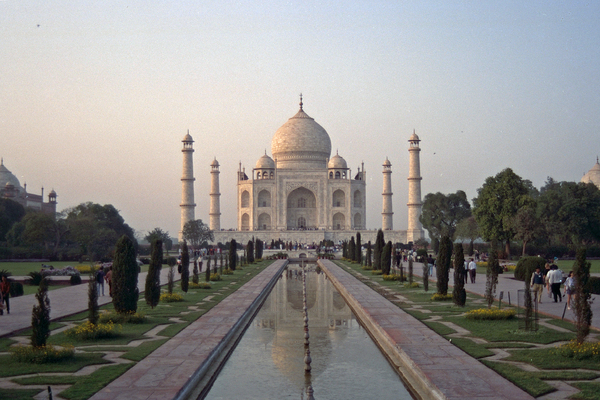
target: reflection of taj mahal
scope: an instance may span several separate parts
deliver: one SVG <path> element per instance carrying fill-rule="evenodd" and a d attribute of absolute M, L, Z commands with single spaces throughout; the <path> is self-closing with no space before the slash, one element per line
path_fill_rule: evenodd
<path fill-rule="evenodd" d="M 359 230 L 365 241 L 375 239 L 376 231 L 366 231 L 366 173 L 363 163 L 353 175 L 345 160 L 338 153 L 331 157 L 331 140 L 325 129 L 303 111 L 302 97 L 299 111 L 277 130 L 272 139 L 271 148 L 272 157 L 266 154 L 259 158 L 251 173 L 240 165 L 237 175 L 237 231 L 221 231 L 220 219 L 219 164 L 215 158 L 211 165 L 211 183 L 209 225 L 215 234 L 215 241 L 224 243 L 233 238 L 241 243 L 255 237 L 268 241 L 280 239 L 306 243 L 319 242 L 325 239 L 336 241 L 348 239 Z M 423 234 L 419 220 L 421 207 L 419 161 L 419 139 L 414 133 L 410 140 L 409 207 L 409 231 L 394 231 L 392 225 L 391 163 L 386 159 L 383 168 L 384 179 L 382 227 L 386 231 L 386 240 L 405 243 L 421 238 Z M 194 216 L 192 160 L 192 137 L 188 134 L 184 139 L 184 165 L 181 227 Z"/>

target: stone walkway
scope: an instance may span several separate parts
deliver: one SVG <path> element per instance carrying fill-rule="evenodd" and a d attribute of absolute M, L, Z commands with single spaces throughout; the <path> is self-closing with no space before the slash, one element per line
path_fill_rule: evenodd
<path fill-rule="evenodd" d="M 442 337 L 383 297 L 329 260 L 319 260 L 320 265 L 364 325 L 380 346 L 384 348 L 412 387 L 427 399 L 472 400 L 531 400 L 533 397 L 462 351 Z"/>
<path fill-rule="evenodd" d="M 186 398 L 195 391 L 195 386 L 203 379 L 206 372 L 212 367 L 211 363 L 225 351 L 230 343 L 233 335 L 239 333 L 252 318 L 256 310 L 270 291 L 288 260 L 277 260 L 244 285 L 164 344 L 91 398 L 93 400 L 120 400 L 181 399 Z"/>

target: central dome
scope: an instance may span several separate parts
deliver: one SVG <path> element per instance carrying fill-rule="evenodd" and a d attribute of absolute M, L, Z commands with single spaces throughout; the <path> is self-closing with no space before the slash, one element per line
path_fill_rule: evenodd
<path fill-rule="evenodd" d="M 277 161 L 277 168 L 296 168 L 300 167 L 319 168 L 325 168 L 327 160 L 331 153 L 331 141 L 328 134 L 323 127 L 317 123 L 303 111 L 301 102 L 300 110 L 283 125 L 276 132 L 272 140 L 272 155 Z"/>

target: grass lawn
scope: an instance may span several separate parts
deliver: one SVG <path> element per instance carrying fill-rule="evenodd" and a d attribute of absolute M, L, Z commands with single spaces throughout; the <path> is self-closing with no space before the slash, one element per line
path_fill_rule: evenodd
<path fill-rule="evenodd" d="M 27 276 L 31 272 L 40 272 L 42 264 L 51 265 L 57 269 L 61 269 L 67 266 L 73 266 L 84 265 L 89 266 L 89 263 L 81 263 L 74 261 L 67 261 L 37 262 L 4 262 L 0 261 L 0 270 L 6 270 L 14 276 Z M 148 265 L 146 264 L 141 266 L 142 273 L 148 270 Z"/>
<path fill-rule="evenodd" d="M 570 271 L 573 270 L 573 265 L 574 267 L 575 260 L 558 260 L 557 264 L 562 271 L 566 274 Z M 591 267 L 590 272 L 595 273 L 600 273 L 600 260 L 589 260 L 587 261 L 591 263 Z"/>

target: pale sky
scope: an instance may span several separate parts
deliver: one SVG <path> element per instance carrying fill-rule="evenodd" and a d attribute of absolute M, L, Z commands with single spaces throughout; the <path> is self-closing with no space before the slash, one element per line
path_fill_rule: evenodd
<path fill-rule="evenodd" d="M 271 155 L 271 139 L 276 130 L 297 112 L 300 92 L 304 94 L 304 110 L 329 132 L 333 149 L 346 159 L 353 174 L 363 160 L 367 173 L 367 228 L 381 227 L 382 164 L 387 156 L 392 163 L 394 229 L 407 229 L 408 140 L 414 128 L 421 139 L 422 193 L 465 191 L 471 200 L 487 178 L 509 167 L 539 188 L 549 175 L 557 180 L 577 181 L 593 166 L 600 151 L 600 2 L 565 1 L 371 1 L 335 2 L 311 1 L 42 1 L 0 0 L 0 152 L 5 164 L 32 193 L 57 191 L 59 211 L 86 201 L 114 205 L 129 224 L 142 234 L 158 226 L 176 236 L 179 230 L 182 168 L 181 141 L 188 129 L 195 140 L 195 183 L 196 217 L 208 222 L 210 163 L 215 156 L 221 165 L 221 227 L 236 227 L 236 171 L 240 160 L 249 172 L 266 149 Z"/>

